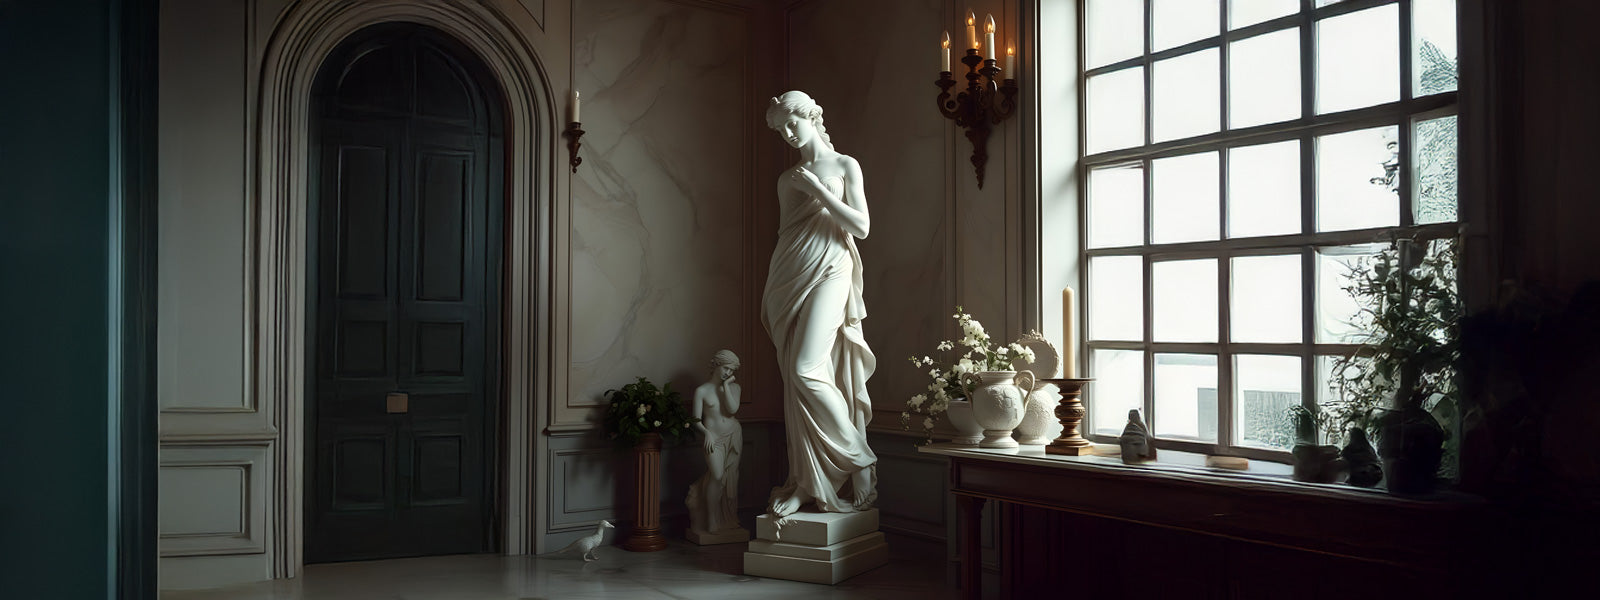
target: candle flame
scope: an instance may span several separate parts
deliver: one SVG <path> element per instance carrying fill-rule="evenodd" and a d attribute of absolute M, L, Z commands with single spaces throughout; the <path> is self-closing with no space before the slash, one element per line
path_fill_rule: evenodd
<path fill-rule="evenodd" d="M 947 31 L 943 33 L 942 38 L 941 44 L 943 49 L 949 49 L 950 45 L 950 37 Z"/>
<path fill-rule="evenodd" d="M 995 33 L 996 29 L 996 25 L 992 15 L 986 15 L 985 32 L 991 34 Z"/>
<path fill-rule="evenodd" d="M 973 26 L 975 23 L 975 15 L 970 9 L 965 23 L 969 26 Z"/>
<path fill-rule="evenodd" d="M 1007 51 L 1007 55 L 1010 56 L 1014 56 L 1015 52 L 1014 47 L 1008 46 Z"/>

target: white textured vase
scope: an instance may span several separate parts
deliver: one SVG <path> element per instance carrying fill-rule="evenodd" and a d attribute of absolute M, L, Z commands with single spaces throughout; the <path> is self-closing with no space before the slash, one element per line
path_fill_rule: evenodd
<path fill-rule="evenodd" d="M 1010 435 L 1024 417 L 1026 395 L 1034 386 L 1034 378 L 1031 372 L 1025 371 L 984 371 L 976 374 L 970 396 L 974 415 L 978 424 L 982 426 L 984 436 L 978 445 L 982 448 L 1015 448 L 1019 444 Z"/>
<path fill-rule="evenodd" d="M 1054 413 L 1060 401 L 1059 392 L 1055 385 L 1046 383 L 1038 386 L 1028 395 L 1023 418 L 1016 428 L 1016 434 L 1019 445 L 1046 445 L 1051 443 L 1059 432 L 1059 422 Z"/>
<path fill-rule="evenodd" d="M 967 446 L 977 446 L 983 437 L 983 428 L 975 419 L 971 402 L 964 399 L 959 400 L 951 400 L 948 405 L 946 411 L 951 424 L 957 430 L 957 435 L 949 441 L 953 444 Z"/>

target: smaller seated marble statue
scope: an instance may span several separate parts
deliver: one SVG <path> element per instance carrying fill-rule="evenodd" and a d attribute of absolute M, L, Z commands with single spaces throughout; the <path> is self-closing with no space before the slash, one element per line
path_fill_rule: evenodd
<path fill-rule="evenodd" d="M 700 420 L 694 425 L 702 433 L 707 472 L 690 487 L 686 500 L 691 522 L 686 536 L 693 542 L 704 545 L 748 541 L 749 533 L 739 525 L 737 493 L 743 429 L 734 416 L 739 407 L 741 387 L 735 380 L 734 372 L 740 367 L 739 358 L 730 350 L 720 350 L 712 357 L 710 379 L 695 389 L 693 415 Z"/>
<path fill-rule="evenodd" d="M 1156 449 L 1152 443 L 1148 429 L 1144 423 L 1137 409 L 1130 409 L 1128 415 L 1128 423 L 1118 439 L 1121 450 L 1121 457 L 1124 463 L 1134 463 L 1150 461 L 1156 459 Z"/>

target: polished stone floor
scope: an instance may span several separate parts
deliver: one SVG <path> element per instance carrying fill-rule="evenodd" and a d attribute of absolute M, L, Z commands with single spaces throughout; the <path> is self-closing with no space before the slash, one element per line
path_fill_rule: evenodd
<path fill-rule="evenodd" d="M 585 563 L 575 558 L 483 555 L 465 555 L 317 565 L 308 566 L 300 578 L 213 589 L 163 592 L 160 598 L 174 600 L 414 600 L 675 599 L 699 600 L 789 598 L 815 600 L 830 599 L 880 599 L 933 600 L 958 597 L 958 590 L 947 586 L 944 544 L 890 535 L 891 563 L 832 586 L 744 576 L 741 569 L 745 543 L 700 547 L 676 540 L 666 551 L 638 554 L 610 546 L 597 549 L 600 561 Z"/>

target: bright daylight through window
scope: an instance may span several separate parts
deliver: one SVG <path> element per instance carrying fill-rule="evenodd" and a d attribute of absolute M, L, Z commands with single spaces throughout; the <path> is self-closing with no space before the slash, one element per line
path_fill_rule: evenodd
<path fill-rule="evenodd" d="M 1289 407 L 1327 404 L 1332 357 L 1353 352 L 1361 322 L 1347 290 L 1351 265 L 1400 238 L 1447 237 L 1456 225 L 1457 70 L 1455 0 L 1083 0 L 1083 179 L 1088 367 L 1091 378 L 1088 431 L 1102 441 L 1121 433 L 1130 409 L 1141 409 L 1160 447 L 1271 458 L 1283 455 L 1294 441 Z"/>

